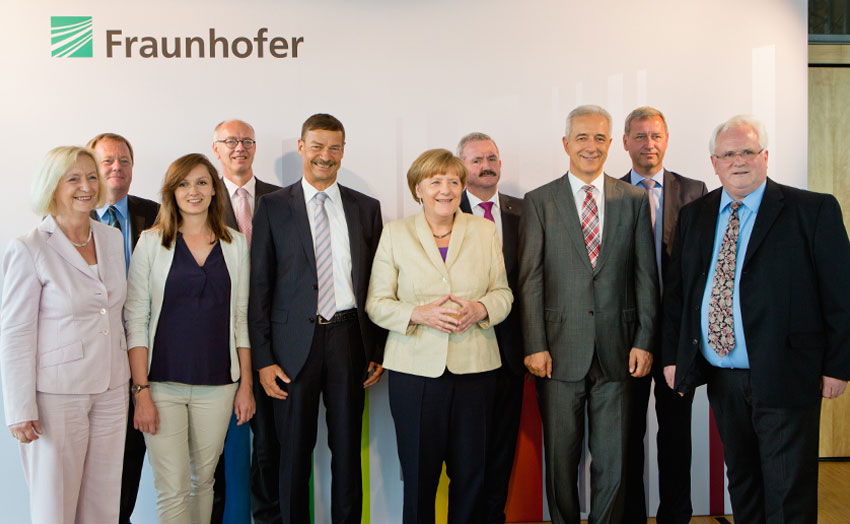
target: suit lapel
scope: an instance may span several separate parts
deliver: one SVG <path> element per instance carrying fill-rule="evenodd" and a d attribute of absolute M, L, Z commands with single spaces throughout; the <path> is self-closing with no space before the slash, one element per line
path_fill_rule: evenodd
<path fill-rule="evenodd" d="M 431 230 L 424 216 L 424 211 L 422 211 L 415 217 L 415 227 L 417 236 L 422 247 L 432 264 L 444 278 L 448 278 L 447 264 L 443 261 L 438 249 Z M 452 241 L 450 241 L 449 252 L 451 248 Z"/>
<path fill-rule="evenodd" d="M 289 197 L 289 204 L 295 224 L 299 241 L 311 266 L 315 268 L 315 257 L 311 231 L 309 222 L 308 213 L 304 199 L 303 189 L 300 181 L 292 185 Z"/>
<path fill-rule="evenodd" d="M 777 184 L 768 178 L 764 194 L 760 205 L 758 211 L 751 235 L 744 261 L 744 268 L 764 240 L 768 232 L 775 221 L 784 205 L 784 197 L 781 190 Z"/>
<path fill-rule="evenodd" d="M 360 269 L 360 256 L 361 250 L 362 228 L 359 211 L 356 200 L 346 187 L 338 185 L 345 215 L 349 239 L 350 253 L 352 264 L 352 277 L 354 289 L 359 289 L 358 284 Z"/>
<path fill-rule="evenodd" d="M 98 269 L 102 283 L 106 283 L 112 276 L 109 272 L 109 270 L 113 265 L 107 262 L 111 258 L 113 254 L 105 250 L 105 239 L 100 228 L 95 228 L 93 224 L 93 239 L 94 237 Z M 123 270 L 125 265 L 122 263 L 119 267 Z M 121 252 L 123 262 L 123 248 Z M 122 237 L 122 249 L 123 247 L 123 235 Z"/>
<path fill-rule="evenodd" d="M 587 251 L 575 201 L 570 182 L 566 174 L 560 180 L 557 189 L 548 197 L 553 200 L 560 215 L 562 224 L 565 224 L 567 232 L 577 253 L 588 271 L 592 271 Z"/>
<path fill-rule="evenodd" d="M 697 232 L 699 236 L 698 244 L 700 248 L 700 256 L 699 260 L 701 264 L 705 264 L 704 268 L 708 271 L 708 266 L 711 262 L 712 258 L 720 203 L 721 189 L 718 189 L 708 195 L 701 203 L 701 210 L 698 214 Z"/>
<path fill-rule="evenodd" d="M 662 250 L 666 246 L 668 256 L 672 251 L 673 233 L 675 223 L 677 218 L 676 212 L 681 206 L 681 201 L 680 194 L 681 190 L 679 182 L 675 176 L 665 169 L 664 171 L 662 193 L 663 193 L 662 242 Z"/>
<path fill-rule="evenodd" d="M 612 237 L 618 232 L 623 210 L 623 189 L 615 180 L 607 175 L 603 174 L 604 194 L 605 203 L 604 212 L 604 223 L 602 233 L 602 241 L 596 267 L 594 272 L 599 272 L 607 260 L 608 253 L 613 250 L 609 247 L 619 240 Z"/>
<path fill-rule="evenodd" d="M 233 209 L 231 199 L 229 193 L 224 200 L 225 208 L 225 224 L 234 229 L 239 230 L 238 222 L 235 216 L 235 213 Z M 254 209 L 256 210 L 256 204 Z M 226 186 L 224 186 L 226 191 Z"/>
<path fill-rule="evenodd" d="M 499 196 L 502 227 L 502 238 L 503 252 L 506 268 L 506 272 L 510 274 L 516 264 L 516 248 L 518 241 L 519 217 L 517 216 L 509 199 L 500 193 Z"/>
<path fill-rule="evenodd" d="M 53 217 L 48 215 L 39 226 L 39 229 L 50 234 L 45 243 L 57 252 L 57 253 L 71 265 L 92 279 L 97 280 L 83 258 L 58 226 Z M 101 253 L 96 244 L 96 255 Z"/>
<path fill-rule="evenodd" d="M 471 206 L 466 189 L 462 193 L 460 208 L 462 212 L 467 213 L 472 213 Z"/>

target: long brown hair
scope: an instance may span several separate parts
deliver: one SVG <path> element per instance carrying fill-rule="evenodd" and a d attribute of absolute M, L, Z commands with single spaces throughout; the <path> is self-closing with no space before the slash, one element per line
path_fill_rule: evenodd
<path fill-rule="evenodd" d="M 203 165 L 211 176 L 214 192 L 208 209 L 207 224 L 217 241 L 231 242 L 232 237 L 224 222 L 225 207 L 224 198 L 227 198 L 227 190 L 220 178 L 215 167 L 204 154 L 192 153 L 179 158 L 172 163 L 167 170 L 161 191 L 161 206 L 154 227 L 160 229 L 162 238 L 162 246 L 169 249 L 174 245 L 179 227 L 182 222 L 182 217 L 174 195 L 175 191 L 190 172 L 198 165 Z"/>

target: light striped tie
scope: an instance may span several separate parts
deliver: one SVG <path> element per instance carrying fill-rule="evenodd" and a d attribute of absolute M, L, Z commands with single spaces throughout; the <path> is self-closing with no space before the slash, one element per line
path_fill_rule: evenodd
<path fill-rule="evenodd" d="M 581 209 L 581 225 L 588 255 L 591 265 L 594 269 L 596 266 L 601 247 L 601 243 L 599 227 L 598 209 L 595 201 L 593 197 L 593 186 L 589 185 L 585 185 L 581 188 L 585 191 L 586 196 Z"/>
<path fill-rule="evenodd" d="M 317 311 L 325 320 L 330 320 L 336 312 L 333 273 L 333 261 L 329 221 L 324 204 L 329 196 L 322 191 L 315 195 L 316 205 L 314 216 L 315 234 L 315 255 L 317 268 L 318 290 L 318 306 Z"/>

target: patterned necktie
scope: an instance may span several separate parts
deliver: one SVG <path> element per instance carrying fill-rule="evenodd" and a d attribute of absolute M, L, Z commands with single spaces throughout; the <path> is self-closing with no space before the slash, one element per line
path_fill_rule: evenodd
<path fill-rule="evenodd" d="M 478 204 L 484 211 L 483 217 L 495 223 L 494 217 L 492 213 L 492 208 L 494 204 L 493 202 L 482 202 Z"/>
<path fill-rule="evenodd" d="M 107 210 L 106 214 L 105 214 L 107 218 L 106 223 L 110 226 L 115 227 L 121 231 L 122 231 L 121 225 L 118 219 L 118 215 L 117 210 L 114 205 L 110 205 Z"/>
<path fill-rule="evenodd" d="M 656 181 L 651 179 L 645 179 L 640 182 L 646 191 L 648 195 L 650 205 L 651 215 L 651 221 L 653 232 L 655 231 L 656 217 L 656 211 L 658 207 L 658 201 L 654 191 L 653 190 L 656 185 Z"/>
<path fill-rule="evenodd" d="M 252 233 L 252 218 L 249 199 L 250 197 L 248 192 L 242 186 L 236 190 L 236 207 L 235 211 L 237 223 L 240 231 L 246 236 L 249 245 L 250 245 Z"/>
<path fill-rule="evenodd" d="M 333 271 L 333 262 L 329 220 L 324 204 L 329 196 L 323 192 L 318 192 L 315 197 L 316 203 L 314 215 L 315 237 L 315 255 L 317 268 L 318 290 L 318 314 L 328 321 L 336 314 Z"/>
<path fill-rule="evenodd" d="M 591 266 L 595 269 L 601 246 L 599 224 L 598 209 L 593 196 L 594 187 L 590 185 L 584 185 L 582 188 L 586 194 L 581 211 L 581 225 L 585 243 Z"/>
<path fill-rule="evenodd" d="M 725 357 L 735 346 L 734 320 L 733 313 L 733 298 L 736 268 L 737 243 L 740 227 L 738 209 L 743 203 L 734 201 L 730 203 L 731 212 L 726 230 L 720 248 L 709 302 L 708 321 L 708 345 L 721 357 Z"/>

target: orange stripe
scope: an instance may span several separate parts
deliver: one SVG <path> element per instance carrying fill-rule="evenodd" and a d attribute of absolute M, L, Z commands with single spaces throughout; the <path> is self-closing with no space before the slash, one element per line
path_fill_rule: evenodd
<path fill-rule="evenodd" d="M 541 521 L 543 517 L 543 465 L 542 424 L 536 397 L 535 380 L 527 373 L 523 394 L 523 402 L 519 434 L 510 485 L 506 510 L 507 522 L 518 522 Z"/>

